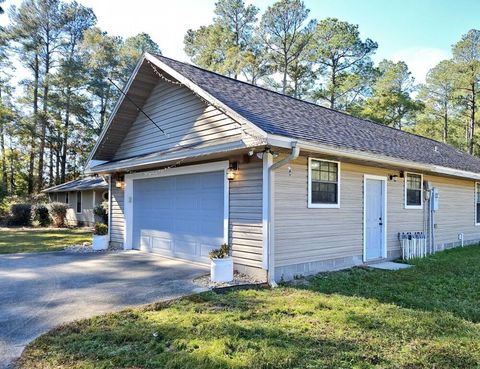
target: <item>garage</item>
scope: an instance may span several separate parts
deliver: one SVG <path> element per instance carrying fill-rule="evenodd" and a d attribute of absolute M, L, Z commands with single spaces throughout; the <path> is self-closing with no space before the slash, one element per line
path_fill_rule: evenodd
<path fill-rule="evenodd" d="M 155 253 L 165 256 L 190 260 L 207 264 L 209 251 L 220 246 L 225 241 L 225 226 L 228 222 L 228 208 L 225 187 L 229 185 L 225 180 L 225 173 L 223 169 L 205 172 L 174 175 L 177 171 L 132 175 L 130 179 L 125 181 L 129 187 L 127 203 L 130 203 L 131 218 L 127 223 L 127 233 L 131 239 L 132 248 Z M 131 232 L 128 232 L 128 224 L 131 224 Z M 189 168 L 196 171 L 201 168 Z"/>

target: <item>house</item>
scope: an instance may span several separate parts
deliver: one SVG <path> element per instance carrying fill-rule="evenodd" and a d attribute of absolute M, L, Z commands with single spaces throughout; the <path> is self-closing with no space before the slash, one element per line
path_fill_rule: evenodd
<path fill-rule="evenodd" d="M 202 263 L 208 262 L 208 251 L 228 240 L 231 245 L 236 270 L 272 281 L 399 257 L 401 250 L 398 232 L 423 232 L 429 235 L 429 244 L 438 248 L 451 247 L 480 241 L 480 184 L 480 160 L 443 143 L 402 131 L 261 88 L 161 56 L 146 54 L 138 64 L 126 87 L 127 98 L 121 97 L 90 156 L 89 172 L 109 176 L 111 189 L 109 234 L 110 242 L 124 247 Z M 438 208 L 434 213 L 429 210 L 431 188 L 436 190 Z"/>
<path fill-rule="evenodd" d="M 67 217 L 68 224 L 73 225 L 84 225 L 91 226 L 95 222 L 94 207 L 108 200 L 108 183 L 102 177 L 96 176 L 91 176 L 78 179 L 45 189 L 41 192 L 47 193 L 51 202 L 60 202 L 68 204 Z"/>

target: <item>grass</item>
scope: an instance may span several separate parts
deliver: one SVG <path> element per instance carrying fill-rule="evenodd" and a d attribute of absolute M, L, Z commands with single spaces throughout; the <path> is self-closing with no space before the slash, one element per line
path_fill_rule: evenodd
<path fill-rule="evenodd" d="M 223 293 L 208 292 L 173 301 L 101 316 L 72 323 L 58 328 L 40 337 L 28 346 L 18 364 L 19 369 L 49 368 L 64 369 L 150 368 L 215 369 L 225 368 L 246 369 L 315 368 L 356 369 L 379 368 L 429 369 L 480 368 L 480 274 L 480 246 L 444 252 L 428 259 L 414 262 L 415 268 L 393 272 L 358 269 L 319 275 L 305 281 L 286 285 L 273 290 L 265 289 L 233 290 Z"/>
<path fill-rule="evenodd" d="M 64 249 L 66 245 L 80 244 L 84 242 L 91 242 L 91 231 L 87 229 L 57 229 L 41 228 L 37 229 L 15 228 L 2 228 L 0 231 L 0 254 L 31 252 L 58 251 Z"/>

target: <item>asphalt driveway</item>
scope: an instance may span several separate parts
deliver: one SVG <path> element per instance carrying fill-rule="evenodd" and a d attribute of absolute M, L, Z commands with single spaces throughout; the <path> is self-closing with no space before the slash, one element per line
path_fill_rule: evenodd
<path fill-rule="evenodd" d="M 177 297 L 201 290 L 191 283 L 194 277 L 207 273 L 206 267 L 144 253 L 129 251 L 131 252 L 74 254 L 64 252 L 50 253 L 0 255 L 0 369 L 8 368 L 12 365 L 12 361 L 20 355 L 25 345 L 36 337 L 58 325 L 70 321 L 132 306 Z"/>

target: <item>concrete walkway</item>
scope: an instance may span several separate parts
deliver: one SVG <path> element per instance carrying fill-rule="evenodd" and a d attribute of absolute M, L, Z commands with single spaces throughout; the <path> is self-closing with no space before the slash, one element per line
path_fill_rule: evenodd
<path fill-rule="evenodd" d="M 407 269 L 411 267 L 412 267 L 412 265 L 401 263 L 399 263 L 388 261 L 384 262 L 374 263 L 368 265 L 368 267 L 376 269 L 389 270 L 395 271 L 396 270 Z"/>
<path fill-rule="evenodd" d="M 73 320 L 122 309 L 128 307 L 177 297 L 199 291 L 192 282 L 193 278 L 208 272 L 207 267 L 190 263 L 162 258 L 155 255 L 131 251 L 129 252 L 76 254 L 63 252 L 49 253 L 0 255 L 0 369 L 11 368 L 13 360 L 19 356 L 27 343 L 56 326 Z"/>

